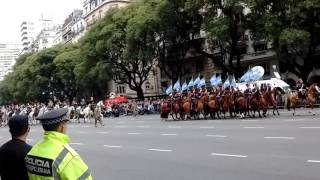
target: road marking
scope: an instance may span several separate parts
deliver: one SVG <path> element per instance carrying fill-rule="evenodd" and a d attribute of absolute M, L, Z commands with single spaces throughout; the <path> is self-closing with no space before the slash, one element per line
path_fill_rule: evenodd
<path fill-rule="evenodd" d="M 299 127 L 302 129 L 320 129 L 320 127 Z"/>
<path fill-rule="evenodd" d="M 216 127 L 208 126 L 203 126 L 199 128 L 203 129 L 214 129 Z"/>
<path fill-rule="evenodd" d="M 85 144 L 81 143 L 73 142 L 75 143 L 70 143 L 70 145 L 83 145 Z"/>
<path fill-rule="evenodd" d="M 126 128 L 128 126 L 120 125 L 118 125 L 114 127 L 118 128 Z"/>
<path fill-rule="evenodd" d="M 144 123 L 146 121 L 135 121 L 138 123 Z"/>
<path fill-rule="evenodd" d="M 212 156 L 219 156 L 232 157 L 246 158 L 248 156 L 244 155 L 239 155 L 225 154 L 211 153 Z"/>
<path fill-rule="evenodd" d="M 258 120 L 240 120 L 243 122 L 256 122 Z"/>
<path fill-rule="evenodd" d="M 243 127 L 246 129 L 264 129 L 264 127 Z"/>
<path fill-rule="evenodd" d="M 168 128 L 174 129 L 178 129 L 182 127 L 180 126 L 169 126 Z"/>
<path fill-rule="evenodd" d="M 89 128 L 91 126 L 84 125 L 86 126 L 81 126 L 84 128 Z"/>
<path fill-rule="evenodd" d="M 159 134 L 162 136 L 176 136 L 178 134 Z"/>
<path fill-rule="evenodd" d="M 283 139 L 292 140 L 296 138 L 294 137 L 263 137 L 266 139 Z"/>
<path fill-rule="evenodd" d="M 109 132 L 101 131 L 103 132 L 95 132 L 98 134 L 109 134 Z"/>
<path fill-rule="evenodd" d="M 85 134 L 85 132 L 83 131 L 75 131 L 80 134 Z"/>
<path fill-rule="evenodd" d="M 128 133 L 128 135 L 140 135 L 142 133 Z"/>
<path fill-rule="evenodd" d="M 139 128 L 149 128 L 149 126 L 136 126 Z"/>
<path fill-rule="evenodd" d="M 309 160 L 306 162 L 313 163 L 320 163 L 320 160 Z"/>
<path fill-rule="evenodd" d="M 125 122 L 116 122 L 116 124 L 125 124 Z"/>
<path fill-rule="evenodd" d="M 152 151 L 165 152 L 172 152 L 172 150 L 158 149 L 149 149 L 147 150 Z"/>
<path fill-rule="evenodd" d="M 220 135 L 205 135 L 208 137 L 215 137 L 222 138 L 226 138 L 228 136 Z"/>
<path fill-rule="evenodd" d="M 29 138 L 25 139 L 28 141 L 32 141 L 31 142 L 35 140 L 31 138 Z"/>
<path fill-rule="evenodd" d="M 121 148 L 121 146 L 109 145 L 103 145 L 104 147 L 111 148 Z"/>

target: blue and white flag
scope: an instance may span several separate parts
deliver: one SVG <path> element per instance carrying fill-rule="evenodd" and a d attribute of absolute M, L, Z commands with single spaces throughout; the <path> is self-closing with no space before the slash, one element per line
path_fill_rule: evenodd
<path fill-rule="evenodd" d="M 200 80 L 200 75 L 195 79 L 194 84 L 194 86 L 198 86 L 199 82 L 200 84 L 201 78 Z"/>
<path fill-rule="evenodd" d="M 216 86 L 220 84 L 222 84 L 222 79 L 220 74 L 216 79 L 215 84 L 216 82 Z"/>
<path fill-rule="evenodd" d="M 228 77 L 224 83 L 224 88 L 230 87 L 230 81 Z"/>
<path fill-rule="evenodd" d="M 212 76 L 210 80 L 211 86 L 214 86 L 212 87 L 216 86 L 216 81 L 217 79 L 216 74 Z"/>
<path fill-rule="evenodd" d="M 173 89 L 177 91 L 180 91 L 181 89 L 180 80 L 178 80 L 174 85 Z"/>
<path fill-rule="evenodd" d="M 186 81 L 185 81 L 183 85 L 182 86 L 182 91 L 184 91 L 188 90 L 188 85 Z"/>
<path fill-rule="evenodd" d="M 206 85 L 205 78 L 203 77 L 200 81 L 197 87 L 200 88 L 201 88 L 201 87 Z"/>
<path fill-rule="evenodd" d="M 233 77 L 233 78 L 231 82 L 231 87 L 236 88 L 238 87 L 234 76 Z"/>
<path fill-rule="evenodd" d="M 165 93 L 168 95 L 170 95 L 173 91 L 172 85 L 171 85 L 166 89 Z"/>
<path fill-rule="evenodd" d="M 189 81 L 188 88 L 190 88 L 194 86 L 193 76 L 192 79 Z"/>

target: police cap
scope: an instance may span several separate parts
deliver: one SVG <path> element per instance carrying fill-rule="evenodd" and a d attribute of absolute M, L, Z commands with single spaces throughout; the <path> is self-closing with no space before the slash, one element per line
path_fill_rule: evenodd
<path fill-rule="evenodd" d="M 61 122 L 66 121 L 68 120 L 67 115 L 68 109 L 64 108 L 59 108 L 47 112 L 42 115 L 37 117 L 36 119 L 40 121 L 43 124 L 56 124 Z"/>

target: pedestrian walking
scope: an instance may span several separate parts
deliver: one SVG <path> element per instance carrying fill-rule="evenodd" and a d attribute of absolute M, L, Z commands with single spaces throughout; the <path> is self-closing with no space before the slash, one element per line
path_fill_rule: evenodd
<path fill-rule="evenodd" d="M 86 180 L 91 180 L 92 178 L 90 172 L 87 165 L 83 161 L 78 153 L 74 149 L 69 146 L 69 138 L 66 134 L 68 120 L 67 115 L 68 110 L 63 108 L 59 108 L 45 113 L 44 115 L 38 117 L 37 120 L 41 120 L 40 121 L 45 132 L 44 135 L 43 140 L 33 147 L 25 159 L 29 177 L 30 180 L 52 180 L 56 179 L 67 180 L 73 180 L 77 179 Z"/>
<path fill-rule="evenodd" d="M 0 175 L 2 180 L 28 180 L 28 176 L 27 171 L 24 160 L 27 154 L 31 150 L 31 146 L 26 143 L 26 139 L 30 129 L 28 123 L 28 117 L 23 115 L 16 115 L 9 119 L 9 130 L 11 134 L 12 139 L 3 145 L 0 149 Z"/>

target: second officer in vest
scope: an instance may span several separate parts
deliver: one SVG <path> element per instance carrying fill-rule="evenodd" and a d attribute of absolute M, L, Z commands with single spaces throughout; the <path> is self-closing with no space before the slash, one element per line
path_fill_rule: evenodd
<path fill-rule="evenodd" d="M 74 180 L 78 179 L 83 180 L 91 180 L 92 178 L 89 170 L 87 165 L 83 161 L 78 153 L 68 145 L 69 138 L 66 134 L 67 122 L 67 109 L 61 108 L 47 112 L 43 115 L 38 117 L 37 120 L 40 120 L 43 127 L 45 131 L 43 140 L 36 144 L 31 150 L 25 158 L 28 175 L 30 180 Z"/>

